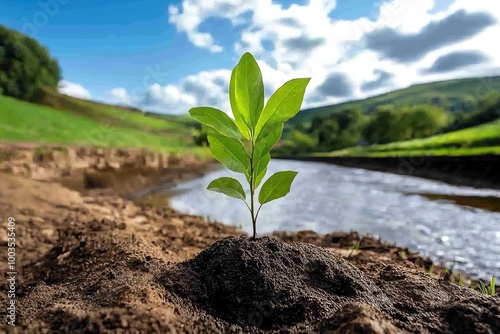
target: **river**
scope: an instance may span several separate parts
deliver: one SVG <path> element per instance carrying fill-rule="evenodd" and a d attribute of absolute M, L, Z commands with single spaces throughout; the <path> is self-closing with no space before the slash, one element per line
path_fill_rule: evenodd
<path fill-rule="evenodd" d="M 279 170 L 293 170 L 299 172 L 289 193 L 286 197 L 264 205 L 259 215 L 257 230 L 260 236 L 277 230 L 287 231 L 312 230 L 322 234 L 337 231 L 355 230 L 362 234 L 369 234 L 429 256 L 433 260 L 488 280 L 493 275 L 500 278 L 500 212 L 464 205 L 464 199 L 472 198 L 482 203 L 500 199 L 500 191 L 452 186 L 444 183 L 412 177 L 337 166 L 323 163 L 282 160 L 273 160 L 266 177 Z M 218 169 L 201 178 L 180 184 L 171 193 L 170 205 L 175 209 L 191 214 L 199 215 L 228 224 L 239 226 L 245 231 L 251 232 L 250 216 L 247 207 L 240 201 L 205 189 L 210 181 L 220 176 L 233 176 L 245 183 L 244 177 L 224 169 Z M 463 201 L 452 201 L 456 197 Z"/>

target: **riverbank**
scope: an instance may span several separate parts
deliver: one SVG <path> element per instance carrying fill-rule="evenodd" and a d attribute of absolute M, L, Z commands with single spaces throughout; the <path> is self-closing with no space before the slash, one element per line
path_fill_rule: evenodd
<path fill-rule="evenodd" d="M 500 155 L 475 155 L 471 156 L 412 156 L 390 157 L 341 157 L 319 156 L 280 156 L 279 159 L 330 163 L 333 164 L 346 167 L 361 168 L 369 170 L 412 176 L 440 181 L 455 185 L 479 188 L 500 189 Z"/>
<path fill-rule="evenodd" d="M 272 332 L 375 333 L 483 333 L 500 331 L 500 298 L 488 296 L 458 285 L 458 276 L 445 274 L 445 269 L 412 251 L 352 232 L 338 232 L 322 235 L 310 231 L 273 233 L 275 240 L 264 238 L 252 242 L 233 227 L 177 212 L 169 208 L 143 204 L 123 199 L 129 195 L 158 182 L 178 182 L 204 173 L 205 162 L 192 157 L 162 156 L 127 150 L 111 151 L 101 149 L 4 147 L 0 176 L 0 211 L 16 219 L 17 265 L 17 327 L 8 329 L 3 321 L 0 330 L 18 333 L 81 333 L 88 332 L 111 333 L 249 333 Z M 7 246 L 6 226 L 2 223 L 1 246 Z M 3 282 L 0 291 L 3 300 L 7 300 L 7 286 Z M 6 271 L 6 252 L 2 252 L 2 271 Z M 462 274 L 464 284 L 475 284 Z M 3 318 L 6 310 L 0 311 Z"/>

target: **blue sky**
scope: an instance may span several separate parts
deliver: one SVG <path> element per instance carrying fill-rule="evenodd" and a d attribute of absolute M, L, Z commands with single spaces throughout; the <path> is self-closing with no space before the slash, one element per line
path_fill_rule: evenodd
<path fill-rule="evenodd" d="M 390 5 L 390 1 L 348 0 L 331 1 L 325 0 L 299 1 L 281 0 L 247 0 L 242 2 L 249 8 L 243 13 L 233 8 L 233 12 L 221 13 L 224 5 L 240 2 L 239 0 L 213 0 L 211 7 L 197 0 L 162 1 L 114 0 L 103 1 L 90 0 L 0 0 L 0 23 L 35 37 L 58 59 L 63 71 L 64 80 L 85 90 L 91 99 L 109 101 L 121 94 L 110 93 L 116 88 L 129 97 L 121 102 L 151 108 L 161 112 L 180 113 L 191 104 L 211 101 L 227 107 L 223 102 L 225 90 L 214 86 L 210 93 L 210 84 L 199 81 L 206 80 L 222 84 L 226 83 L 229 70 L 234 66 L 243 51 L 251 51 L 270 67 L 262 73 L 271 75 L 269 86 L 275 88 L 292 74 L 316 77 L 315 87 L 309 95 L 311 103 L 315 101 L 321 104 L 362 97 L 363 93 L 354 89 L 344 96 L 328 94 L 327 89 L 340 89 L 341 81 L 328 85 L 330 76 L 354 84 L 358 79 L 353 76 L 349 81 L 350 69 L 348 55 L 358 58 L 367 72 L 357 76 L 374 81 L 397 76 L 397 64 L 390 64 L 391 58 L 375 45 L 371 53 L 379 55 L 372 67 L 365 65 L 376 58 L 358 50 L 348 53 L 348 46 L 360 41 L 373 31 L 391 29 L 395 32 L 417 33 L 428 25 L 433 15 L 438 19 L 453 14 L 453 0 L 438 1 L 422 0 L 423 5 L 401 10 L 395 15 L 392 9 L 392 19 L 387 19 L 387 12 L 380 7 Z M 197 46 L 193 36 L 207 32 L 213 41 L 206 43 L 223 47 L 221 52 L 211 51 L 210 46 Z M 285 18 L 303 20 L 294 27 L 279 26 L 277 19 Z M 294 34 L 299 34 L 295 42 L 311 42 L 306 49 L 286 44 L 286 39 L 291 41 Z M 244 41 L 243 34 L 251 35 L 253 40 L 259 40 L 265 48 L 261 50 Z M 363 24 L 362 19 L 369 21 L 372 26 L 357 37 L 356 25 Z M 409 84 L 415 80 L 399 80 L 392 85 L 384 85 L 385 91 Z M 416 17 L 411 20 L 415 25 L 403 22 L 391 24 L 390 20 L 398 21 L 403 14 Z M 172 5 L 178 8 L 177 22 L 170 21 Z M 375 66 L 385 74 L 391 65 L 395 69 L 390 74 L 378 77 Z M 191 11 L 182 9 L 182 3 L 191 2 Z M 245 21 L 240 25 L 230 20 L 237 17 Z M 287 60 L 283 60 L 283 55 L 289 56 L 291 69 L 286 67 Z M 354 29 L 351 36 L 340 36 L 350 29 Z M 194 27 L 189 23 L 199 19 L 199 24 Z M 151 71 L 158 72 L 160 76 L 150 76 Z M 340 74 L 334 69 L 333 65 L 339 65 Z M 143 101 L 157 101 L 146 106 Z M 427 67 L 432 66 L 432 60 L 427 60 Z M 185 81 L 191 75 L 190 86 Z M 213 91 L 218 91 L 219 95 L 213 97 Z M 285 44 L 291 49 L 284 51 Z M 457 44 L 465 39 L 456 39 Z M 309 59 L 315 64 L 306 64 Z"/>
<path fill-rule="evenodd" d="M 168 22 L 167 8 L 169 3 L 164 1 L 148 1 L 147 5 L 141 0 L 116 1 L 88 0 L 83 1 L 69 0 L 67 4 L 60 4 L 58 10 L 45 26 L 35 24 L 43 22 L 35 16 L 37 12 L 44 11 L 36 0 L 0 0 L 0 23 L 33 36 L 49 49 L 53 55 L 57 57 L 63 70 L 64 79 L 73 82 L 77 82 L 87 88 L 93 96 L 104 97 L 105 92 L 118 85 L 131 89 L 147 74 L 147 67 L 159 64 L 160 70 L 170 73 L 162 84 L 175 81 L 192 72 L 201 70 L 209 66 L 220 67 L 230 60 L 230 55 L 221 56 L 196 48 Z M 22 19 L 26 18 L 36 26 L 34 31 Z"/>

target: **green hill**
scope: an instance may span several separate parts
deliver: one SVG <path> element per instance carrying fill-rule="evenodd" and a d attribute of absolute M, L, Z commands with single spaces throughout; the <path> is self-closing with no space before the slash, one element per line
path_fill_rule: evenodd
<path fill-rule="evenodd" d="M 381 105 L 393 104 L 395 106 L 406 106 L 427 103 L 438 105 L 445 106 L 451 110 L 464 110 L 468 111 L 475 110 L 478 98 L 486 96 L 488 92 L 500 92 L 500 76 L 490 77 L 451 80 L 414 85 L 407 88 L 398 90 L 377 96 L 361 100 L 347 102 L 339 104 L 320 107 L 302 110 L 294 118 L 289 121 L 290 125 L 311 121 L 316 116 L 326 116 L 334 112 L 344 109 L 355 108 L 359 108 L 366 113 L 370 113 Z"/>
<path fill-rule="evenodd" d="M 42 97 L 38 97 L 44 105 L 36 104 L 0 95 L 0 142 L 22 142 L 55 143 L 81 145 L 89 144 L 98 146 L 121 147 L 141 147 L 157 151 L 182 152 L 189 151 L 201 153 L 203 150 L 195 146 L 191 137 L 191 123 L 188 118 L 168 115 L 157 115 L 153 116 L 136 111 L 132 109 L 92 102 L 50 92 L 46 92 Z"/>

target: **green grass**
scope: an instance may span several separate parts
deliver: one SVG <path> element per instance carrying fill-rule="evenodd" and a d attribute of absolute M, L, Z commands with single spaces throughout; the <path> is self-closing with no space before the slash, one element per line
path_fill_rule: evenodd
<path fill-rule="evenodd" d="M 97 102 L 79 99 L 47 90 L 36 100 L 41 104 L 46 105 L 58 110 L 68 111 L 92 119 L 101 123 L 156 133 L 165 135 L 171 137 L 183 138 L 187 139 L 191 135 L 191 131 L 188 127 L 193 121 L 188 121 L 184 116 L 164 115 L 158 115 L 155 117 L 150 113 L 143 113 L 136 109 L 105 104 Z"/>
<path fill-rule="evenodd" d="M 189 134 L 188 128 L 183 126 L 180 127 L 178 122 L 155 118 L 142 114 L 134 112 L 124 112 L 124 110 L 115 106 L 92 103 L 94 102 L 80 100 L 76 102 L 84 106 L 88 106 L 95 105 L 96 116 L 103 120 L 114 121 L 123 126 L 144 130 L 150 130 L 160 132 L 170 132 L 175 129 L 175 133 Z"/>
<path fill-rule="evenodd" d="M 372 112 L 377 106 L 389 104 L 396 106 L 405 106 L 429 103 L 432 103 L 433 99 L 440 98 L 446 100 L 447 103 L 452 104 L 468 103 L 473 105 L 477 104 L 478 99 L 486 97 L 490 93 L 500 91 L 500 76 L 493 77 L 464 79 L 451 80 L 429 83 L 414 85 L 407 88 L 398 90 L 366 99 L 315 108 L 305 109 L 300 112 L 292 119 L 288 123 L 291 125 L 310 121 L 316 116 L 326 116 L 334 112 L 350 108 L 359 108 L 366 113 Z"/>
<path fill-rule="evenodd" d="M 374 157 L 419 155 L 423 156 L 434 155 L 468 155 L 491 154 L 500 154 L 500 120 L 470 128 L 421 139 L 391 143 L 382 145 L 375 145 L 368 147 L 357 147 L 326 153 L 318 153 L 312 155 L 316 156 L 370 156 Z"/>
<path fill-rule="evenodd" d="M 87 114 L 77 112 L 80 110 L 57 110 L 52 107 L 29 103 L 5 96 L 0 96 L 0 142 L 22 142 L 55 143 L 77 145 L 88 145 L 112 147 L 141 147 L 156 151 L 173 152 L 188 152 L 198 153 L 203 155 L 205 150 L 198 148 L 192 143 L 188 134 L 190 130 L 182 123 L 176 124 L 175 122 L 133 113 L 112 106 L 96 108 L 92 110 L 95 115 L 91 117 Z M 118 118 L 125 119 L 125 123 L 117 123 Z M 92 102 L 81 101 L 81 105 L 92 104 Z M 156 133 L 151 129 L 162 130 Z M 100 120 L 96 115 L 102 113 Z M 107 117 L 111 122 L 106 122 Z M 124 112 L 129 114 L 123 116 Z"/>

